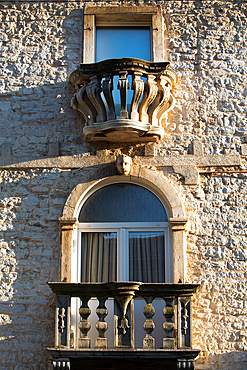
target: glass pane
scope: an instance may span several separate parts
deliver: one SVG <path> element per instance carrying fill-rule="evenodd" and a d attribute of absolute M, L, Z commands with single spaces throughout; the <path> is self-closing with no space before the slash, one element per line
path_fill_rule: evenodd
<path fill-rule="evenodd" d="M 165 263 L 164 240 L 164 232 L 141 232 L 129 232 L 129 277 L 130 281 L 138 281 L 146 283 L 165 283 Z"/>
<path fill-rule="evenodd" d="M 106 59 L 119 58 L 129 57 L 142 59 L 150 61 L 150 27 L 100 27 L 96 31 L 96 62 L 98 62 Z"/>
<path fill-rule="evenodd" d="M 98 282 L 117 281 L 117 232 L 87 232 L 81 234 L 81 282 Z"/>
<path fill-rule="evenodd" d="M 166 212 L 160 200 L 150 191 L 140 186 L 127 183 L 121 183 L 105 186 L 94 193 L 88 198 L 83 206 L 79 216 L 79 222 L 165 222 L 168 220 Z"/>

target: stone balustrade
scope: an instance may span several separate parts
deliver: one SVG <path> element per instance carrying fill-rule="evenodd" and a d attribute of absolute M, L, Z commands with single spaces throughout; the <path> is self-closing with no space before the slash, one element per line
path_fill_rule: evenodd
<path fill-rule="evenodd" d="M 171 284 L 128 282 L 111 282 L 107 283 L 49 283 L 49 285 L 56 295 L 56 311 L 55 324 L 56 328 L 55 337 L 55 348 L 75 348 L 70 339 L 70 307 L 71 297 L 79 297 L 81 301 L 81 305 L 79 309 L 80 319 L 79 327 L 81 335 L 78 339 L 78 348 L 84 349 L 88 349 L 92 347 L 96 349 L 107 349 L 107 340 L 105 337 L 107 326 L 105 319 L 108 313 L 105 304 L 106 300 L 110 298 L 114 298 L 114 314 L 115 318 L 114 327 L 114 348 L 134 348 L 134 333 L 133 302 L 134 298 L 142 298 L 146 304 L 144 303 L 143 313 L 146 319 L 143 326 L 144 332 L 143 345 L 143 349 L 155 349 L 155 341 L 151 334 L 154 329 L 153 315 L 156 313 L 152 303 L 155 298 L 162 298 L 164 301 L 164 322 L 163 326 L 164 332 L 163 349 L 175 349 L 192 348 L 192 314 L 191 297 L 198 290 L 198 285 L 188 284 Z M 95 296 L 99 302 L 96 312 L 98 316 L 98 320 L 96 327 L 98 334 L 95 343 L 91 343 L 87 333 L 90 329 L 90 324 L 88 318 L 91 312 L 88 306 L 89 300 Z"/>
<path fill-rule="evenodd" d="M 70 81 L 77 90 L 71 101 L 72 107 L 82 115 L 85 123 L 83 133 L 88 141 L 135 142 L 142 142 L 155 141 L 161 139 L 164 134 L 163 120 L 165 116 L 174 106 L 174 99 L 171 92 L 172 88 L 176 82 L 176 74 L 169 66 L 169 62 L 149 62 L 142 60 L 131 58 L 125 58 L 121 59 L 113 59 L 91 64 L 81 64 L 79 68 L 70 75 Z"/>

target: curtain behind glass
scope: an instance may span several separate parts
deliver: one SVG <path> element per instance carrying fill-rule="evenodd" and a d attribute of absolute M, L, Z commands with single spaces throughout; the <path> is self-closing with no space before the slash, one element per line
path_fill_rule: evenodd
<path fill-rule="evenodd" d="M 146 283 L 165 283 L 165 265 L 164 242 L 164 232 L 129 232 L 129 265 L 130 275 L 129 277 L 130 281 L 138 281 Z"/>
<path fill-rule="evenodd" d="M 109 232 L 87 232 L 81 234 L 81 258 L 82 262 L 81 269 L 81 282 L 98 282 L 117 281 L 117 233 Z"/>

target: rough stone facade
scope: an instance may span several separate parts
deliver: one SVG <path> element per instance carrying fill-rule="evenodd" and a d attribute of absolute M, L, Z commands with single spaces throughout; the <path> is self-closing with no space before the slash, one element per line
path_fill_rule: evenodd
<path fill-rule="evenodd" d="M 73 90 L 67 79 L 81 61 L 82 27 L 84 5 L 113 6 L 160 5 L 164 14 L 167 58 L 180 77 L 175 89 L 176 106 L 167 118 L 165 139 L 155 145 L 157 157 L 195 154 L 194 142 L 199 139 L 206 155 L 241 154 L 241 165 L 204 167 L 200 171 L 200 184 L 187 186 L 182 175 L 174 172 L 172 166 L 153 166 L 177 191 L 184 204 L 189 221 L 187 247 L 187 282 L 200 283 L 201 287 L 194 299 L 194 347 L 203 351 L 196 363 L 196 370 L 221 369 L 247 369 L 247 295 L 246 291 L 247 243 L 246 231 L 247 209 L 246 204 L 247 186 L 247 115 L 246 59 L 247 49 L 247 6 L 245 0 L 217 1 L 86 1 L 1 1 L 0 8 L 0 46 L 2 67 L 0 81 L 1 100 L 0 135 L 1 152 L 0 250 L 0 370 L 41 370 L 49 368 L 50 360 L 46 348 L 54 343 L 54 297 L 46 281 L 58 281 L 60 276 L 60 240 L 58 219 L 61 215 L 66 200 L 74 187 L 85 179 L 93 177 L 93 167 L 66 166 L 48 164 L 42 159 L 56 156 L 93 157 L 100 149 L 107 149 L 110 157 L 121 152 L 133 156 L 145 156 L 145 145 L 90 144 L 84 141 L 81 117 L 69 106 Z M 30 165 L 27 161 L 41 160 Z"/>

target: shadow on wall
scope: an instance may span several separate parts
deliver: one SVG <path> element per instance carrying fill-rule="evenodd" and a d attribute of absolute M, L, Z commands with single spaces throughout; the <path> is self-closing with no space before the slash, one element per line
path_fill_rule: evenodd
<path fill-rule="evenodd" d="M 198 370 L 246 370 L 247 368 L 247 351 L 239 351 L 237 352 L 229 352 L 225 353 L 211 354 L 207 356 L 204 354 L 205 357 L 201 358 L 198 359 L 195 364 L 195 369 Z"/>
<path fill-rule="evenodd" d="M 76 9 L 66 12 L 64 3 L 55 3 L 52 10 L 49 4 L 31 3 L 27 5 L 19 4 L 14 5 L 9 10 L 15 19 L 15 29 L 10 29 L 7 23 L 3 23 L 3 41 L 5 64 L 3 72 L 5 77 L 0 86 L 0 146 L 5 142 L 11 143 L 12 155 L 21 155 L 44 156 L 49 154 L 49 143 L 58 142 L 60 149 L 60 154 L 65 155 L 76 154 L 88 152 L 82 133 L 82 120 L 76 112 L 70 107 L 70 101 L 75 89 L 68 82 L 70 73 L 75 70 L 80 62 L 80 48 L 82 36 L 82 27 L 81 22 L 84 9 Z M 21 11 L 22 17 L 17 16 Z M 17 12 L 12 12 L 17 8 Z"/>

